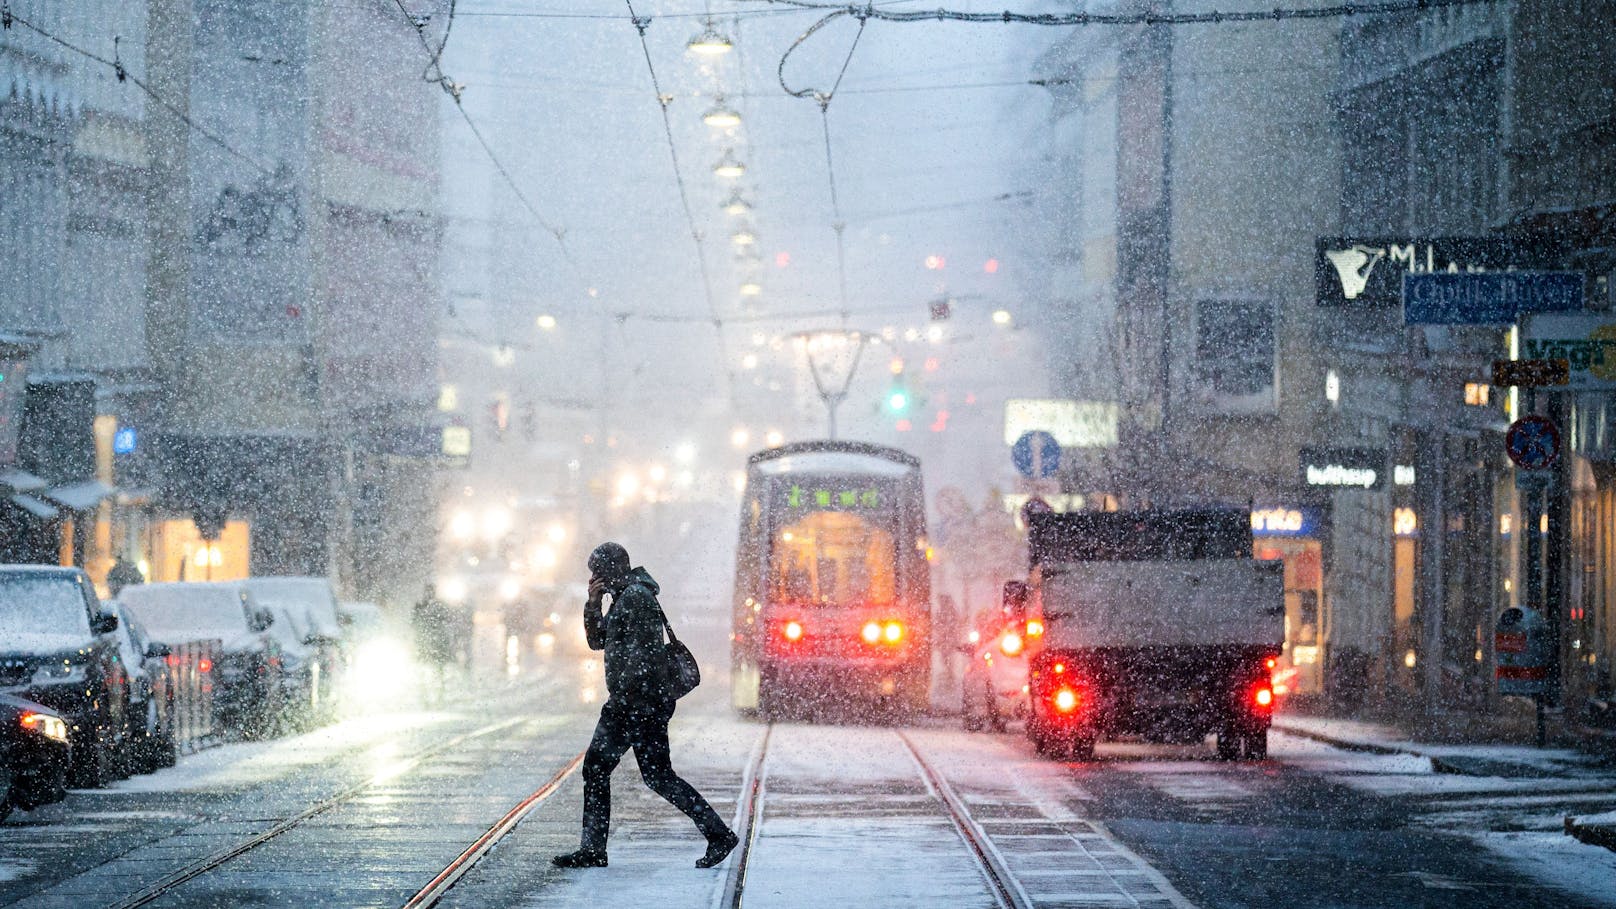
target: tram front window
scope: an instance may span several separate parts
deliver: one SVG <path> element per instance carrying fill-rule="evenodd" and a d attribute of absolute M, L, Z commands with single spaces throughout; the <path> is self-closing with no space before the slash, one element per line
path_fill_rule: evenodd
<path fill-rule="evenodd" d="M 887 605 L 894 603 L 896 586 L 894 537 L 890 532 L 856 514 L 830 511 L 811 513 L 790 524 L 777 528 L 772 541 L 771 570 L 771 600 L 777 603 L 820 606 Z"/>

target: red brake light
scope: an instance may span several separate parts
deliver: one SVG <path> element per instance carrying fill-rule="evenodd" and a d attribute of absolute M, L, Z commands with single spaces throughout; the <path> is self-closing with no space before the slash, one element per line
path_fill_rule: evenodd
<path fill-rule="evenodd" d="M 1052 670 L 1054 674 L 1063 674 L 1065 671 L 1065 667 L 1064 663 L 1055 663 Z"/>
<path fill-rule="evenodd" d="M 201 672 L 206 673 L 211 671 L 213 667 L 213 662 L 209 659 L 203 658 L 198 661 L 198 670 Z"/>
<path fill-rule="evenodd" d="M 1268 708 L 1272 706 L 1274 698 L 1274 694 L 1271 688 L 1264 686 L 1255 690 L 1253 697 L 1256 706 L 1260 708 Z"/>
<path fill-rule="evenodd" d="M 1067 687 L 1062 687 L 1054 694 L 1053 703 L 1057 710 L 1064 713 L 1069 713 L 1075 710 L 1081 701 L 1077 692 Z"/>
<path fill-rule="evenodd" d="M 1265 663 L 1265 667 L 1270 670 L 1274 669 L 1277 664 L 1277 660 L 1271 657 L 1266 659 Z"/>

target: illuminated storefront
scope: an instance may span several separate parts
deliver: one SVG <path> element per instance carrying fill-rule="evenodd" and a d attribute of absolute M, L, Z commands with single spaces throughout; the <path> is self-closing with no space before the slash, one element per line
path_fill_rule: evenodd
<path fill-rule="evenodd" d="M 1322 646 L 1325 632 L 1324 617 L 1321 610 L 1323 581 L 1319 514 L 1316 509 L 1291 506 L 1260 506 L 1251 510 L 1255 558 L 1281 561 L 1284 565 L 1285 615 L 1285 639 L 1282 660 L 1274 675 L 1275 690 L 1282 695 L 1316 695 L 1323 691 Z"/>

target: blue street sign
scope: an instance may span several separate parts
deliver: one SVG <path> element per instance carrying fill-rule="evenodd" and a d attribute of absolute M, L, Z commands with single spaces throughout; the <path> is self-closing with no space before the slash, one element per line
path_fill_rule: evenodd
<path fill-rule="evenodd" d="M 1013 445 L 1011 450 L 1012 462 L 1020 474 L 1031 479 L 1042 479 L 1053 475 L 1058 469 L 1061 457 L 1060 445 L 1050 433 L 1040 430 L 1034 430 L 1022 434 Z"/>
<path fill-rule="evenodd" d="M 1528 414 L 1512 423 L 1506 433 L 1506 452 L 1513 462 L 1522 470 L 1542 470 L 1553 464 L 1560 452 L 1561 438 L 1557 426 L 1547 418 L 1536 414 Z"/>
<path fill-rule="evenodd" d="M 1583 309 L 1584 278 L 1580 273 L 1528 271 L 1462 273 L 1438 272 L 1403 275 L 1403 294 L 1405 324 L 1451 324 L 1506 325 L 1514 323 L 1525 312 L 1574 312 Z"/>

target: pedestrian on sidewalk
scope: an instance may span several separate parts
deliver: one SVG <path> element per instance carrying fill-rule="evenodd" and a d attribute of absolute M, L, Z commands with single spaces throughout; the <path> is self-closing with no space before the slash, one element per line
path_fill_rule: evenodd
<path fill-rule="evenodd" d="M 662 609 L 657 599 L 659 586 L 642 567 L 632 567 L 628 551 L 615 542 L 599 545 L 587 559 L 591 577 L 583 617 L 589 648 L 603 651 L 608 694 L 583 763 L 584 795 L 581 845 L 577 851 L 553 857 L 553 864 L 564 868 L 605 867 L 611 806 L 610 778 L 626 750 L 632 748 L 645 785 L 690 817 L 709 844 L 705 854 L 695 863 L 698 868 L 711 868 L 725 859 L 739 840 L 700 793 L 676 774 L 671 764 L 668 730 L 677 700 L 670 689 Z M 610 611 L 602 615 L 604 597 L 611 596 Z"/>

